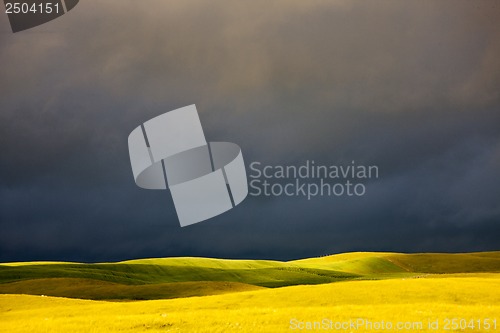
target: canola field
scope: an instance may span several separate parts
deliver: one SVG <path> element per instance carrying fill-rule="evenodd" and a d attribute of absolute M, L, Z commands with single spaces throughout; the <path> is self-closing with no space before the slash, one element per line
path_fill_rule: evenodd
<path fill-rule="evenodd" d="M 199 258 L 152 259 L 111 264 L 114 268 L 99 275 L 84 264 L 81 269 L 73 268 L 78 264 L 21 263 L 0 265 L 0 277 L 8 281 L 0 283 L 0 332 L 296 332 L 324 331 L 333 332 L 500 332 L 500 257 L 498 252 L 469 254 L 428 254 L 412 255 L 385 253 L 354 253 L 286 262 L 237 261 Z M 136 280 L 140 270 L 131 268 L 115 269 L 120 265 L 159 265 L 178 273 L 176 277 L 166 275 L 164 270 L 146 267 L 150 282 L 139 284 Z M 44 276 L 32 272 L 35 266 L 43 267 L 62 265 Z M 72 270 L 85 271 L 88 276 L 68 277 Z M 182 282 L 165 282 L 179 276 L 184 271 Z M 23 276 L 22 267 L 30 268 Z M 51 291 L 61 297 L 49 296 Z M 117 271 L 128 272 L 122 277 Z M 335 280 L 324 282 L 322 278 Z"/>

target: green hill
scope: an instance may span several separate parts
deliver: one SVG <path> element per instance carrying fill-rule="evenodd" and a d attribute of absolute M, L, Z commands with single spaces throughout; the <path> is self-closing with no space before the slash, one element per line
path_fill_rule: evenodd
<path fill-rule="evenodd" d="M 0 264 L 0 294 L 23 294 L 59 296 L 92 299 L 157 299 L 207 295 L 250 290 L 255 288 L 328 283 L 351 280 L 371 279 L 407 278 L 429 274 L 484 273 L 500 272 L 500 252 L 449 254 L 438 253 L 412 254 L 357 252 L 283 262 L 266 260 L 234 260 L 190 257 L 172 258 L 141 259 L 112 263 L 80 264 L 81 263 L 47 262 L 8 263 Z"/>
<path fill-rule="evenodd" d="M 123 263 L 109 264 L 45 264 L 18 266 L 0 266 L 0 283 L 5 283 L 32 279 L 53 278 L 77 278 L 90 279 L 132 285 L 195 281 L 223 281 L 238 282 L 269 287 L 278 287 L 286 285 L 303 284 L 313 284 L 333 282 L 357 277 L 356 275 L 327 269 L 311 268 L 304 268 L 294 265 L 283 265 L 275 267 L 261 268 L 230 268 L 213 268 L 201 266 L 196 266 L 194 262 L 190 262 L 189 265 L 182 265 L 172 266 L 165 264 L 127 264 Z M 240 267 L 236 260 L 234 267 Z"/>
<path fill-rule="evenodd" d="M 361 252 L 340 254 L 317 258 L 311 258 L 293 261 L 291 262 L 306 267 L 329 268 L 335 270 L 365 275 L 372 275 L 403 272 L 414 273 L 448 274 L 457 273 L 467 273 L 500 272 L 500 251 L 495 252 L 461 253 L 452 254 L 448 253 L 431 253 L 409 254 Z"/>
<path fill-rule="evenodd" d="M 3 284 L 0 284 L 0 294 L 26 294 L 102 300 L 112 300 L 129 299 L 138 300 L 165 299 L 196 296 L 212 295 L 244 291 L 249 291 L 263 289 L 263 287 L 234 282 L 218 282 L 214 281 L 163 283 L 143 285 L 127 285 L 91 279 L 65 278 L 51 278 L 49 279 L 35 279 Z"/>
<path fill-rule="evenodd" d="M 496 272 L 500 272 L 500 252 L 490 252 L 488 253 L 449 254 L 442 254 L 438 253 L 432 254 L 408 254 L 404 255 L 398 254 L 387 256 L 386 259 L 410 271 L 439 274 L 462 273 Z"/>

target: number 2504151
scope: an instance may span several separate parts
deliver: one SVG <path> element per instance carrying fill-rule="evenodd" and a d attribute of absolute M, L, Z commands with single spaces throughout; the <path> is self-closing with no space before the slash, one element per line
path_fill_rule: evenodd
<path fill-rule="evenodd" d="M 475 319 L 453 318 L 445 318 L 443 324 L 443 330 L 469 330 L 467 329 L 475 330 L 482 330 L 486 331 L 491 330 L 497 330 L 497 319 L 491 319 L 487 318 L 481 319 Z"/>
<path fill-rule="evenodd" d="M 32 3 L 34 4 L 15 2 L 9 2 L 5 3 L 6 9 L 5 14 L 46 14 L 59 13 L 63 11 L 59 3 L 55 2 L 56 3 L 38 3 L 40 4 Z"/>

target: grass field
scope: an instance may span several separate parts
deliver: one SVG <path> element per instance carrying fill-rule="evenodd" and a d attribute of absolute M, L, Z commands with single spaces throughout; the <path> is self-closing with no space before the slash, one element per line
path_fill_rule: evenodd
<path fill-rule="evenodd" d="M 52 263 L 13 263 L 0 265 L 0 331 L 12 332 L 283 332 L 317 327 L 342 332 L 383 332 L 392 331 L 433 332 L 457 331 L 464 332 L 500 332 L 500 251 L 487 253 L 441 254 L 351 253 L 286 262 L 250 260 L 228 260 L 201 258 L 181 258 L 147 259 L 104 264 Z M 335 330 L 335 325 L 346 325 L 351 322 L 357 325 Z M 445 327 L 448 317 L 450 331 Z M 429 321 L 439 328 L 429 327 Z M 406 326 L 402 331 L 397 325 Z"/>

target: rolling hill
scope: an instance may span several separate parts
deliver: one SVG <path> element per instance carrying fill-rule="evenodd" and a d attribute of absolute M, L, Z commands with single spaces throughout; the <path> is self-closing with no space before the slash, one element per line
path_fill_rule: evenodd
<path fill-rule="evenodd" d="M 93 332 L 188 332 L 192 333 L 223 332 L 289 332 L 293 330 L 308 331 L 369 332 L 482 332 L 497 332 L 500 327 L 500 274 L 481 273 L 477 276 L 469 273 L 467 277 L 431 277 L 416 279 L 393 279 L 362 281 L 357 280 L 338 283 L 271 288 L 220 295 L 162 300 L 122 302 L 99 301 L 24 295 L 0 295 L 0 320 L 3 330 L 10 333 L 43 332 L 63 333 L 68 332 L 80 333 Z M 374 325 L 391 324 L 393 329 L 373 329 Z M 323 329 L 306 329 L 319 323 Z M 453 317 L 458 328 L 453 330 Z M 430 327 L 429 322 L 437 326 Z"/>
<path fill-rule="evenodd" d="M 283 262 L 266 260 L 235 260 L 204 258 L 164 258 L 132 260 L 114 263 L 80 264 L 81 263 L 48 262 L 0 263 L 0 294 L 22 294 L 55 296 L 99 300 L 138 300 L 172 298 L 209 295 L 297 285 L 310 285 L 355 280 L 372 280 L 420 277 L 429 275 L 471 273 L 493 273 L 500 272 L 500 252 L 491 252 L 456 254 L 442 254 L 436 253 L 414 254 L 357 252 Z"/>

